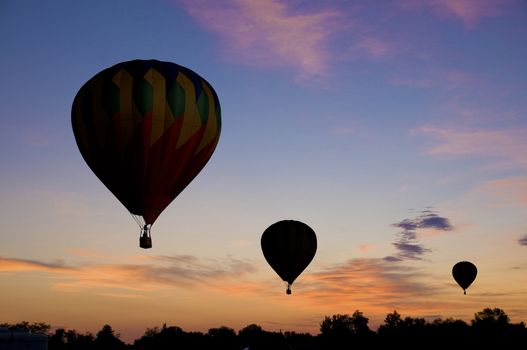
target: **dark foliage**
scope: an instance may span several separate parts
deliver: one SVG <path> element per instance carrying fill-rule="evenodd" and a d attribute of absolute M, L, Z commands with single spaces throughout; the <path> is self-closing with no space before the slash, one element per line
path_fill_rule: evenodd
<path fill-rule="evenodd" d="M 179 327 L 163 325 L 162 327 L 147 328 L 143 336 L 130 344 L 125 344 L 109 325 L 105 325 L 94 335 L 90 333 L 82 334 L 74 330 L 56 329 L 53 333 L 49 324 L 21 322 L 16 324 L 2 323 L 0 327 L 7 327 L 11 329 L 23 329 L 35 333 L 47 334 L 49 350 L 105 350 L 109 349 L 121 350 L 210 349 L 233 350 L 249 349 L 298 350 L 375 348 L 410 349 L 441 348 L 458 349 L 492 348 L 501 349 L 517 348 L 516 344 L 527 344 L 527 330 L 524 322 L 513 324 L 505 312 L 498 308 L 487 308 L 476 313 L 469 324 L 462 320 L 448 318 L 444 320 L 438 318 L 429 323 L 422 318 L 403 317 L 396 311 L 388 314 L 376 333 L 368 328 L 368 319 L 357 309 L 352 315 L 344 314 L 326 316 L 320 325 L 320 334 L 316 336 L 306 333 L 266 331 L 256 324 L 250 324 L 236 333 L 234 329 L 224 326 L 209 329 L 207 333 L 195 332 L 186 332 Z"/>
<path fill-rule="evenodd" d="M 51 328 L 52 327 L 48 324 L 40 322 L 31 323 L 24 321 L 14 324 L 4 323 L 0 323 L 0 327 L 3 327 L 8 328 L 12 330 L 17 330 L 15 329 L 27 331 L 32 333 L 48 335 Z"/>

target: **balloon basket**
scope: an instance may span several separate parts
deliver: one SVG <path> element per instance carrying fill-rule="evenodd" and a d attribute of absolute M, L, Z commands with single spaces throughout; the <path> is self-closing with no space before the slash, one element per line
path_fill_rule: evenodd
<path fill-rule="evenodd" d="M 146 249 L 152 248 L 152 241 L 151 237 L 143 236 L 142 237 L 141 235 L 139 244 L 141 248 Z"/>

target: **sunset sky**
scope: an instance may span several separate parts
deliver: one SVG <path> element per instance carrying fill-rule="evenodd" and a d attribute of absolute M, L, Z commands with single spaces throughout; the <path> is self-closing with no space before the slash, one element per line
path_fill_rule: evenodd
<path fill-rule="evenodd" d="M 468 320 L 485 307 L 502 307 L 514 323 L 527 320 L 527 2 L 520 0 L 399 0 L 373 1 L 319 0 L 114 0 L 71 1 L 1 0 L 0 5 L 0 322 L 46 322 L 58 327 L 95 332 L 108 322 L 127 342 L 140 337 L 148 326 L 175 325 L 187 331 L 203 331 L 224 325 L 237 330 L 253 322 L 268 330 L 317 332 L 324 316 L 362 311 L 375 331 L 389 311 L 428 319 L 453 317 Z M 102 69 L 130 59 L 156 59 L 178 63 L 199 73 L 217 90 L 222 110 L 222 133 L 216 150 L 207 166 L 161 215 L 152 228 L 153 249 L 138 248 L 139 229 L 127 211 L 88 168 L 77 148 L 71 127 L 71 102 L 82 84 Z M 265 261 L 260 246 L 260 236 L 269 225 L 284 218 L 303 221 L 315 230 L 319 244 L 314 260 L 293 285 L 293 295 L 285 295 L 285 285 Z M 453 264 L 464 259 L 478 265 L 478 277 L 465 296 L 450 274 Z"/>

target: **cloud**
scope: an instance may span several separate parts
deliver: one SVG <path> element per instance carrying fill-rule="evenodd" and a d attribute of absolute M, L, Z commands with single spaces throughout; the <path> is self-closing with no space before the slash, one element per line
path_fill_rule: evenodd
<path fill-rule="evenodd" d="M 434 213 L 425 213 L 418 218 L 419 223 L 418 224 L 418 228 L 429 228 L 444 231 L 451 231 L 453 228 L 449 221 L 449 218 L 441 217 Z"/>
<path fill-rule="evenodd" d="M 387 256 L 383 258 L 384 261 L 389 262 L 398 262 L 403 260 L 403 259 L 393 256 Z"/>
<path fill-rule="evenodd" d="M 234 258 L 229 256 L 221 259 L 202 259 L 191 256 L 155 256 L 143 259 L 143 263 L 132 262 L 127 264 L 84 264 L 76 266 L 67 266 L 64 262 L 50 263 L 31 260 L 0 257 L 0 272 L 27 272 L 36 271 L 51 274 L 54 278 L 53 287 L 58 290 L 68 292 L 90 289 L 101 290 L 101 294 L 123 295 L 123 292 L 131 297 L 137 297 L 138 293 L 168 288 L 180 288 L 203 287 L 216 288 L 219 282 L 235 280 L 257 270 L 252 261 Z M 119 293 L 110 291 L 119 290 Z"/>
<path fill-rule="evenodd" d="M 405 265 L 399 262 L 395 262 L 377 258 L 356 258 L 327 268 L 321 272 L 306 274 L 299 283 L 302 283 L 302 295 L 309 299 L 314 303 L 322 305 L 346 305 L 352 303 L 354 308 L 363 308 L 383 310 L 391 308 L 405 306 L 405 310 L 414 309 L 418 306 L 415 301 L 425 295 L 429 297 L 437 293 L 444 287 L 426 282 L 426 272 L 418 268 Z"/>
<path fill-rule="evenodd" d="M 413 231 L 417 229 L 418 227 L 418 223 L 416 223 L 414 219 L 405 219 L 397 223 L 392 224 L 392 226 L 398 227 L 408 234 L 412 234 L 411 238 L 415 238 L 415 235 Z"/>
<path fill-rule="evenodd" d="M 374 60 L 378 60 L 388 58 L 400 53 L 401 49 L 393 40 L 383 39 L 379 34 L 369 33 L 366 28 L 359 28 L 359 34 L 356 34 L 352 44 L 344 56 L 351 59 L 362 58 L 370 58 Z"/>
<path fill-rule="evenodd" d="M 74 269 L 66 266 L 64 262 L 60 261 L 52 262 L 42 262 L 34 260 L 24 259 L 15 259 L 0 257 L 0 272 L 7 272 L 30 271 L 52 272 L 65 273 L 73 272 Z"/>
<path fill-rule="evenodd" d="M 357 250 L 363 253 L 366 253 L 374 249 L 374 245 L 370 244 L 362 244 L 364 245 L 360 245 L 357 249 L 359 249 Z"/>
<path fill-rule="evenodd" d="M 216 1 L 194 0 L 180 0 L 179 3 L 205 28 L 217 34 L 224 43 L 225 52 L 230 58 L 252 66 L 275 67 L 284 67 L 296 69 L 298 80 L 309 80 L 322 77 L 327 73 L 330 59 L 327 43 L 336 32 L 338 28 L 336 21 L 340 18 L 339 12 L 332 10 L 323 10 L 311 13 L 298 13 L 292 10 L 286 3 L 276 0 L 234 0 Z"/>
<path fill-rule="evenodd" d="M 437 144 L 426 151 L 426 154 L 433 155 L 460 156 L 469 156 L 494 157 L 501 161 L 500 165 L 515 168 L 527 169 L 527 134 L 527 129 L 520 127 L 513 129 L 494 129 L 445 128 L 429 126 L 425 126 L 416 131 L 425 134 L 438 142 Z"/>
<path fill-rule="evenodd" d="M 420 256 L 426 253 L 432 251 L 419 243 L 411 243 L 404 239 L 400 239 L 399 241 L 392 243 L 399 251 L 398 256 L 403 259 L 410 259 L 417 260 L 421 259 Z"/>
<path fill-rule="evenodd" d="M 426 248 L 417 241 L 417 229 L 431 229 L 435 231 L 449 231 L 453 230 L 453 226 L 450 223 L 449 219 L 438 215 L 433 211 L 429 209 L 421 211 L 422 214 L 412 219 L 404 219 L 399 222 L 392 224 L 392 226 L 400 228 L 399 237 L 396 242 L 392 243 L 397 249 L 398 253 L 396 257 L 390 256 L 384 258 L 385 261 L 400 261 L 405 259 L 420 260 L 422 255 L 432 250 Z"/>
<path fill-rule="evenodd" d="M 518 177 L 513 177 L 494 180 L 486 182 L 477 188 L 475 192 L 482 192 L 491 195 L 496 200 L 492 201 L 493 205 L 502 207 L 519 206 L 527 206 L 527 176 L 520 176 Z"/>
<path fill-rule="evenodd" d="M 438 0 L 431 2 L 431 5 L 436 12 L 441 15 L 459 19 L 463 22 L 466 27 L 470 28 L 474 28 L 479 21 L 485 18 L 497 17 L 502 15 L 506 7 L 510 5 L 510 1 L 496 0 Z"/>
<path fill-rule="evenodd" d="M 472 30 L 482 19 L 496 17 L 504 15 L 517 1 L 511 0 L 432 0 L 428 1 L 412 0 L 407 0 L 402 3 L 404 7 L 416 9 L 425 9 L 430 11 L 435 15 L 444 18 L 458 20 L 462 21 L 465 27 Z"/>
<path fill-rule="evenodd" d="M 448 218 L 442 217 L 438 215 L 432 210 L 423 210 L 421 215 L 413 219 L 404 219 L 397 223 L 391 225 L 402 229 L 408 237 L 415 238 L 415 234 L 412 232 L 420 228 L 424 229 L 429 228 L 435 229 L 443 231 L 450 231 L 454 228 L 450 223 Z"/>

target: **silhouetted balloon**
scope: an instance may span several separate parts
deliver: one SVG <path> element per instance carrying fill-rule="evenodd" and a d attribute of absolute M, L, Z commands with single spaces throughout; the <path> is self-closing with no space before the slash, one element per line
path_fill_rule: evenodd
<path fill-rule="evenodd" d="M 82 86 L 74 100 L 72 108 L 72 127 L 80 152 L 90 168 L 131 214 L 143 218 L 140 245 L 144 248 L 151 247 L 149 230 L 160 214 L 185 187 L 194 179 L 210 158 L 218 142 L 221 128 L 220 107 L 218 97 L 210 84 L 193 71 L 173 63 L 154 60 L 134 60 L 117 64 L 98 73 Z"/>
<path fill-rule="evenodd" d="M 456 281 L 464 291 L 464 294 L 466 294 L 466 290 L 472 283 L 475 279 L 477 274 L 477 269 L 475 265 L 470 262 L 466 261 L 456 263 L 453 267 L 452 272 L 453 277 Z"/>
<path fill-rule="evenodd" d="M 291 294 L 291 286 L 295 280 L 309 264 L 312 260 L 315 254 L 317 247 L 317 241 L 315 232 L 306 224 L 298 221 L 290 220 L 284 220 L 276 223 L 267 228 L 262 235 L 261 240 L 261 246 L 265 258 L 270 265 L 281 278 L 288 283 L 287 294 Z"/>

